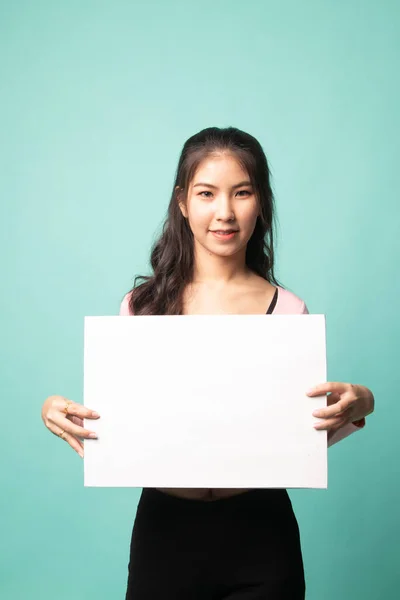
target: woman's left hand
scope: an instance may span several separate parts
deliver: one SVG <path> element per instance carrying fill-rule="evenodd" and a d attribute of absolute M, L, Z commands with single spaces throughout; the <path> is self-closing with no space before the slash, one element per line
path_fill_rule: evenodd
<path fill-rule="evenodd" d="M 328 394 L 327 399 L 328 407 L 316 410 L 312 413 L 315 417 L 324 419 L 314 425 L 315 429 L 322 430 L 328 430 L 328 438 L 341 428 L 349 423 L 355 423 L 363 419 L 374 411 L 374 397 L 370 389 L 364 386 L 339 382 L 329 382 L 317 386 L 308 391 L 307 395 L 311 397 L 319 396 Z"/>

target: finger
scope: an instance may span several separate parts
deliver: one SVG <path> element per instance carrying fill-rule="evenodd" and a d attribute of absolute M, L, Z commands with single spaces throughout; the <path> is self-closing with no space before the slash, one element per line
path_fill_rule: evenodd
<path fill-rule="evenodd" d="M 53 415 L 49 417 L 50 421 L 59 428 L 62 429 L 76 437 L 95 439 L 99 436 L 94 432 L 74 424 L 68 419 L 61 416 L 58 412 Z"/>
<path fill-rule="evenodd" d="M 97 419 L 101 416 L 97 412 L 90 409 L 80 404 L 71 401 L 64 397 L 60 397 L 60 399 L 55 403 L 55 407 L 65 414 L 78 417 L 82 419 Z"/>
<path fill-rule="evenodd" d="M 345 411 L 342 415 L 320 421 L 321 422 L 314 423 L 314 428 L 317 430 L 329 430 L 335 428 L 339 428 L 351 421 L 350 411 Z"/>
<path fill-rule="evenodd" d="M 349 388 L 349 384 L 340 382 L 329 382 L 320 384 L 312 388 L 305 393 L 309 396 L 318 396 L 327 394 L 330 392 L 336 392 L 340 394 L 344 393 Z"/>
<path fill-rule="evenodd" d="M 316 417 L 325 419 L 340 415 L 350 408 L 349 402 L 344 399 L 340 400 L 325 408 L 317 409 L 313 411 L 312 415 Z"/>
<path fill-rule="evenodd" d="M 66 441 L 67 437 L 72 435 L 64 429 L 59 426 L 52 423 L 51 423 L 48 428 L 55 436 L 59 437 L 63 440 Z M 81 448 L 83 449 L 83 443 L 80 439 L 76 438 L 75 438 Z"/>
<path fill-rule="evenodd" d="M 58 428 L 51 428 L 50 431 L 65 441 L 83 458 L 84 454 L 83 443 L 65 430 Z"/>
<path fill-rule="evenodd" d="M 84 453 L 83 446 L 82 442 L 67 432 L 65 432 L 63 438 L 83 459 Z"/>

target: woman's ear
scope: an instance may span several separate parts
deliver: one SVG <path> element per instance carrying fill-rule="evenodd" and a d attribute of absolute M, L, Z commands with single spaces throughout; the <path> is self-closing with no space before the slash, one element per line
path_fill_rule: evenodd
<path fill-rule="evenodd" d="M 183 189 L 176 185 L 175 190 L 177 199 L 179 207 L 183 216 L 186 218 L 188 217 L 186 205 L 184 196 Z"/>

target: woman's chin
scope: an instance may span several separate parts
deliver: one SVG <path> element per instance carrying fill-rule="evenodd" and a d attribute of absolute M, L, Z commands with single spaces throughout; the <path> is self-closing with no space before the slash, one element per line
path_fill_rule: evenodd
<path fill-rule="evenodd" d="M 245 252 L 246 244 L 236 239 L 236 240 L 225 241 L 222 243 L 217 240 L 204 239 L 200 240 L 195 238 L 195 245 L 199 246 L 210 255 L 218 256 L 222 258 L 228 258 L 233 256 L 239 253 L 244 250 Z"/>
<path fill-rule="evenodd" d="M 232 245 L 227 245 L 223 247 L 219 245 L 208 245 L 206 248 L 209 253 L 222 258 L 228 258 L 234 256 L 240 252 L 241 248 L 236 244 L 230 244 Z"/>

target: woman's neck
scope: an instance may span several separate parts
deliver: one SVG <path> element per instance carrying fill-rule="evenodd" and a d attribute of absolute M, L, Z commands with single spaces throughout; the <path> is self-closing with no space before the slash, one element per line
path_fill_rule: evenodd
<path fill-rule="evenodd" d="M 223 286 L 239 279 L 246 279 L 250 276 L 250 271 L 247 266 L 245 260 L 245 250 L 232 256 L 223 257 L 210 253 L 202 247 L 196 246 L 194 259 L 193 284 L 202 284 L 219 285 Z"/>

